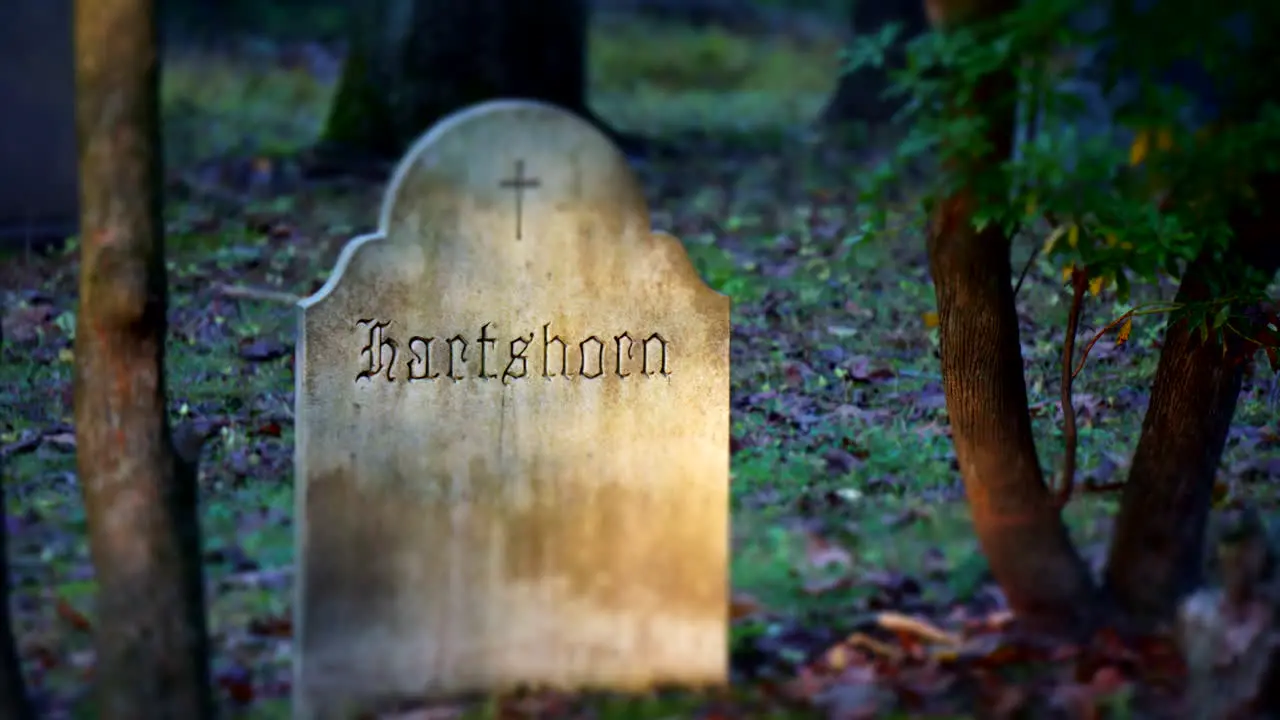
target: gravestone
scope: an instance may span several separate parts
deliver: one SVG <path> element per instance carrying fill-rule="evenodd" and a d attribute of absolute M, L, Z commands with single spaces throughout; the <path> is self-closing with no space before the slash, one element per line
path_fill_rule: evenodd
<path fill-rule="evenodd" d="M 727 678 L 729 301 L 703 284 L 676 237 L 651 231 L 644 198 L 624 158 L 600 132 L 568 112 L 538 103 L 496 100 L 448 117 L 410 149 L 387 189 L 377 234 L 350 241 L 324 288 L 300 303 L 296 398 L 299 574 L 296 593 L 295 718 L 350 717 L 388 705 L 520 686 L 637 689 L 657 684 L 715 684 Z"/>
<path fill-rule="evenodd" d="M 76 234 L 78 222 L 77 149 L 76 145 L 72 35 L 72 0 L 6 0 L 0 3 L 0 92 L 0 247 L 42 246 Z"/>

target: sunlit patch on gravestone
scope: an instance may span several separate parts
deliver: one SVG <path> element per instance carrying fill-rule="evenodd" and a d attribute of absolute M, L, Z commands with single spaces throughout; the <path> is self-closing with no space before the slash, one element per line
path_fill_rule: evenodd
<path fill-rule="evenodd" d="M 678 239 L 651 231 L 643 195 L 623 157 L 599 131 L 565 111 L 534 103 L 499 100 L 446 118 L 410 150 L 388 188 L 378 235 L 356 238 L 345 248 L 327 285 L 300 305 L 297 380 L 298 559 L 295 717 L 344 717 L 389 704 L 519 686 L 642 689 L 653 684 L 719 684 L 727 674 L 729 402 L 729 301 L 702 283 Z"/>

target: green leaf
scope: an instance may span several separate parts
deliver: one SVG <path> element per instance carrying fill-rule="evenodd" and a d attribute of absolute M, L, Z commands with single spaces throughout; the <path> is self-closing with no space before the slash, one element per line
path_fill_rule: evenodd
<path fill-rule="evenodd" d="M 1212 326 L 1214 330 L 1222 327 L 1230 317 L 1230 303 L 1224 303 L 1214 316 Z"/>

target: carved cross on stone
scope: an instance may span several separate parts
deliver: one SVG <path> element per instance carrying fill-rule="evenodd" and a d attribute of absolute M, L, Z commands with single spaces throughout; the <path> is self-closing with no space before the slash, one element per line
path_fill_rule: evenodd
<path fill-rule="evenodd" d="M 567 110 L 528 101 L 498 100 L 441 119 L 399 164 L 383 200 L 378 232 L 347 243 L 325 287 L 301 303 L 296 355 L 295 466 L 299 496 L 293 720 L 329 720 L 378 715 L 389 697 L 429 702 L 520 687 L 641 691 L 656 685 L 704 687 L 728 682 L 730 301 L 704 284 L 679 239 L 650 229 L 650 211 L 626 159 L 598 129 Z M 523 191 L 530 189 L 531 231 L 527 243 L 503 232 L 513 209 L 522 235 Z"/>
<path fill-rule="evenodd" d="M 517 216 L 516 233 L 516 240 L 522 239 L 522 210 L 523 192 L 527 189 L 535 188 L 540 186 L 540 181 L 536 178 L 529 178 L 524 175 L 524 160 L 516 160 L 514 177 L 500 181 L 500 188 L 514 190 Z"/>

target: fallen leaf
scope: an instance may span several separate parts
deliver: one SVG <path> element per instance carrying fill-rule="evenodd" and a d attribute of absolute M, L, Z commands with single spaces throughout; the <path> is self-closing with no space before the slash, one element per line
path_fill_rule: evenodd
<path fill-rule="evenodd" d="M 292 637 L 292 622 L 290 617 L 286 615 L 254 619 L 250 622 L 247 629 L 250 634 L 261 637 L 268 637 L 287 638 Z"/>
<path fill-rule="evenodd" d="M 1097 670 L 1090 681 L 1090 687 L 1096 692 L 1103 695 L 1110 695 L 1123 689 L 1129 684 L 1128 680 L 1118 668 L 1111 666 L 1105 666 Z"/>
<path fill-rule="evenodd" d="M 250 671 L 241 669 L 231 672 L 220 674 L 217 679 L 217 684 L 227 698 L 237 705 L 244 706 L 253 702 L 256 696 Z"/>
<path fill-rule="evenodd" d="M 804 588 L 809 594 L 819 594 L 847 586 L 851 580 L 848 572 L 853 566 L 853 556 L 843 547 L 810 532 L 806 537 L 806 544 L 805 558 L 807 567 L 803 568 L 801 574 L 805 577 Z"/>
<path fill-rule="evenodd" d="M 850 380 L 861 383 L 865 383 L 892 378 L 896 375 L 891 369 L 883 368 L 871 369 L 871 359 L 866 356 L 860 356 L 851 357 L 845 369 Z"/>
<path fill-rule="evenodd" d="M 380 714 L 376 720 L 456 720 L 464 716 L 466 710 L 462 707 L 452 706 L 454 707 L 440 707 L 416 709 L 405 712 L 394 712 L 390 714 Z"/>
<path fill-rule="evenodd" d="M 882 612 L 877 617 L 877 622 L 880 626 L 893 632 L 906 634 L 918 638 L 926 643 L 959 646 L 962 641 L 958 636 L 941 629 L 922 619 L 894 612 Z"/>
<path fill-rule="evenodd" d="M 267 362 L 287 356 L 291 353 L 291 348 L 282 342 L 272 340 L 258 339 L 256 340 L 246 340 L 241 343 L 239 351 L 239 357 L 244 360 L 252 362 Z"/>
<path fill-rule="evenodd" d="M 69 603 L 66 599 L 59 597 L 56 602 L 56 613 L 59 618 L 68 624 L 74 629 L 81 632 L 92 632 L 92 623 L 87 617 Z"/>
<path fill-rule="evenodd" d="M 277 438 L 281 437 L 282 431 L 281 425 L 277 422 L 272 421 L 262 425 L 256 430 L 256 435 Z"/>
<path fill-rule="evenodd" d="M 838 475 L 844 475 L 848 474 L 862 465 L 862 460 L 856 455 L 840 447 L 832 447 L 823 453 L 823 459 L 829 472 Z"/>
<path fill-rule="evenodd" d="M 853 561 L 851 554 L 845 549 L 830 541 L 815 534 L 809 533 L 806 539 L 806 557 L 809 564 L 815 569 L 825 570 L 834 566 L 842 569 L 852 567 Z"/>
<path fill-rule="evenodd" d="M 43 437 L 43 441 L 59 451 L 68 452 L 73 452 L 76 447 L 76 438 L 74 433 L 54 433 Z"/>
<path fill-rule="evenodd" d="M 7 340 L 11 342 L 24 343 L 34 340 L 39 336 L 42 329 L 52 321 L 56 314 L 55 308 L 51 304 L 39 303 L 40 304 L 20 305 L 9 308 L 0 319 L 0 333 Z"/>
<path fill-rule="evenodd" d="M 764 614 L 765 610 L 764 606 L 755 597 L 739 592 L 734 592 L 730 600 L 730 621 L 736 621 L 759 616 Z"/>

